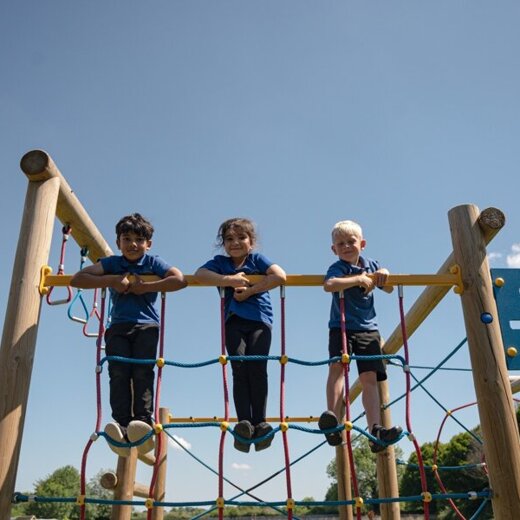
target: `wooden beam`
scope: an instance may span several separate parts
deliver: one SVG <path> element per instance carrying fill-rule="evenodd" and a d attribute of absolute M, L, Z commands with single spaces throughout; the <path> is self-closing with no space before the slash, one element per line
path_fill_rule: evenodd
<path fill-rule="evenodd" d="M 110 256 L 112 251 L 69 185 L 56 166 L 52 159 L 44 150 L 33 150 L 26 153 L 21 160 L 21 169 L 26 174 L 30 181 L 40 181 L 52 178 L 59 178 L 59 193 L 56 211 L 56 215 L 62 224 L 71 226 L 71 235 L 81 248 L 87 247 L 89 252 L 88 257 L 94 262 L 103 257 Z"/>

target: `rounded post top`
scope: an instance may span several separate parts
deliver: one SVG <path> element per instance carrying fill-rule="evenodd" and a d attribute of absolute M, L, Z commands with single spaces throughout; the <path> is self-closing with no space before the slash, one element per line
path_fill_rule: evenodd
<path fill-rule="evenodd" d="M 20 162 L 20 166 L 22 170 L 29 179 L 31 181 L 40 181 L 49 179 L 53 176 L 52 169 L 53 162 L 49 155 L 44 150 L 31 150 L 23 156 Z"/>

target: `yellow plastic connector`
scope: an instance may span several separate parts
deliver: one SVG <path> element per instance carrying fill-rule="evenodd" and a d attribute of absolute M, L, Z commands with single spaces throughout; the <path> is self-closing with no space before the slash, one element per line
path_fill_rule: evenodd
<path fill-rule="evenodd" d="M 438 469 L 438 466 L 435 464 L 432 465 L 432 470 L 435 471 L 439 470 Z"/>
<path fill-rule="evenodd" d="M 286 422 L 281 422 L 280 425 L 280 429 L 282 432 L 286 432 L 289 428 L 289 424 Z"/>
<path fill-rule="evenodd" d="M 85 501 L 86 495 L 78 495 L 76 499 L 76 505 L 81 506 L 85 505 Z"/>
<path fill-rule="evenodd" d="M 505 280 L 501 277 L 497 277 L 494 281 L 495 286 L 499 287 L 503 287 L 505 284 Z"/>
<path fill-rule="evenodd" d="M 280 359 L 280 364 L 283 365 L 287 364 L 289 360 L 289 357 L 286 355 L 282 355 Z"/>
<path fill-rule="evenodd" d="M 229 426 L 229 422 L 225 421 L 222 421 L 220 424 L 220 428 L 223 432 L 228 430 Z"/>
<path fill-rule="evenodd" d="M 153 428 L 156 435 L 159 435 L 163 430 L 163 425 L 160 423 L 156 423 Z"/>
<path fill-rule="evenodd" d="M 518 352 L 516 348 L 512 346 L 507 348 L 507 354 L 509 357 L 513 357 L 517 356 Z"/>
<path fill-rule="evenodd" d="M 49 287 L 45 286 L 46 277 L 52 274 L 52 268 L 47 265 L 43 265 L 40 272 L 40 276 L 39 291 L 40 295 L 44 295 L 48 294 L 50 290 Z"/>
<path fill-rule="evenodd" d="M 145 501 L 145 507 L 149 510 L 153 509 L 154 505 L 154 499 L 152 498 L 147 498 Z"/>
<path fill-rule="evenodd" d="M 295 506 L 295 502 L 294 499 L 290 498 L 288 498 L 286 504 L 287 510 L 293 510 Z"/>
<path fill-rule="evenodd" d="M 225 355 L 220 355 L 218 359 L 219 363 L 222 365 L 226 365 L 227 363 L 227 356 Z"/>
<path fill-rule="evenodd" d="M 345 431 L 351 431 L 353 428 L 353 423 L 350 421 L 345 421 L 344 425 L 345 427 Z"/>
<path fill-rule="evenodd" d="M 223 497 L 218 497 L 216 500 L 216 504 L 218 508 L 223 508 L 225 504 L 225 501 Z"/>
<path fill-rule="evenodd" d="M 454 292 L 459 295 L 463 294 L 464 290 L 461 271 L 460 266 L 457 264 L 454 265 L 450 267 L 450 272 L 451 274 L 456 276 L 457 280 L 457 282 L 455 286 L 454 287 Z"/>
<path fill-rule="evenodd" d="M 156 362 L 156 364 L 158 368 L 163 368 L 165 365 L 165 359 L 163 358 L 158 358 Z"/>
<path fill-rule="evenodd" d="M 355 504 L 356 508 L 361 508 L 363 506 L 364 502 L 363 498 L 361 497 L 355 497 Z"/>
<path fill-rule="evenodd" d="M 341 357 L 341 362 L 344 364 L 348 364 L 350 361 L 350 357 L 347 353 L 343 353 Z"/>
<path fill-rule="evenodd" d="M 430 492 L 426 491 L 424 492 L 422 492 L 421 495 L 423 499 L 423 503 L 424 502 L 428 503 L 432 501 L 432 495 Z"/>

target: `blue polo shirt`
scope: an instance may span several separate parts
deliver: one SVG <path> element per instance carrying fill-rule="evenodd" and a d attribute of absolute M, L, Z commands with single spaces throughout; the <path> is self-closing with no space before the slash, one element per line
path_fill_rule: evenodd
<path fill-rule="evenodd" d="M 353 287 L 344 291 L 346 330 L 356 330 L 373 331 L 378 329 L 374 301 L 373 291 L 366 295 L 361 287 Z M 346 276 L 359 274 L 363 272 L 372 273 L 380 269 L 380 263 L 374 260 L 361 257 L 359 259 L 359 265 L 353 265 L 341 259 L 330 266 L 326 274 L 325 279 L 338 278 Z M 329 324 L 329 328 L 341 328 L 340 315 L 339 292 L 333 292 Z"/>
<path fill-rule="evenodd" d="M 235 314 L 243 318 L 255 321 L 260 321 L 269 325 L 273 324 L 273 312 L 269 292 L 265 291 L 251 296 L 243 302 L 238 302 L 233 298 L 234 292 L 234 288 L 230 287 L 225 287 L 225 313 L 226 321 L 231 315 Z M 231 275 L 242 272 L 248 275 L 265 275 L 269 267 L 274 264 L 262 254 L 254 252 L 249 254 L 244 263 L 239 269 L 235 267 L 231 258 L 223 255 L 218 255 L 207 262 L 201 267 L 222 275 Z"/>
<path fill-rule="evenodd" d="M 122 323 L 158 324 L 160 318 L 155 306 L 158 294 L 157 292 L 151 292 L 140 295 L 119 293 L 111 288 L 110 290 L 112 302 L 111 314 L 111 324 Z M 145 254 L 135 263 L 129 262 L 123 255 L 116 255 L 104 258 L 100 260 L 102 266 L 105 274 L 122 274 L 127 273 L 141 275 L 156 275 L 163 278 L 171 266 L 158 256 Z"/>

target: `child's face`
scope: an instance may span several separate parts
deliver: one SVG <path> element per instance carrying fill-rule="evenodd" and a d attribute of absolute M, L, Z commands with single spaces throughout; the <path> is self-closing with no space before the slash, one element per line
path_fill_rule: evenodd
<path fill-rule="evenodd" d="M 357 235 L 347 232 L 338 234 L 334 237 L 334 241 L 331 247 L 332 251 L 341 259 L 354 265 L 357 265 L 361 251 L 363 250 L 366 244 L 365 240 Z"/>
<path fill-rule="evenodd" d="M 122 233 L 117 240 L 117 245 L 124 257 L 130 262 L 136 262 L 150 249 L 152 242 L 141 236 L 140 236 L 133 232 L 126 233 Z"/>
<path fill-rule="evenodd" d="M 233 229 L 228 230 L 223 238 L 223 243 L 225 251 L 233 260 L 242 260 L 250 253 L 253 248 L 250 236 L 244 231 Z"/>

